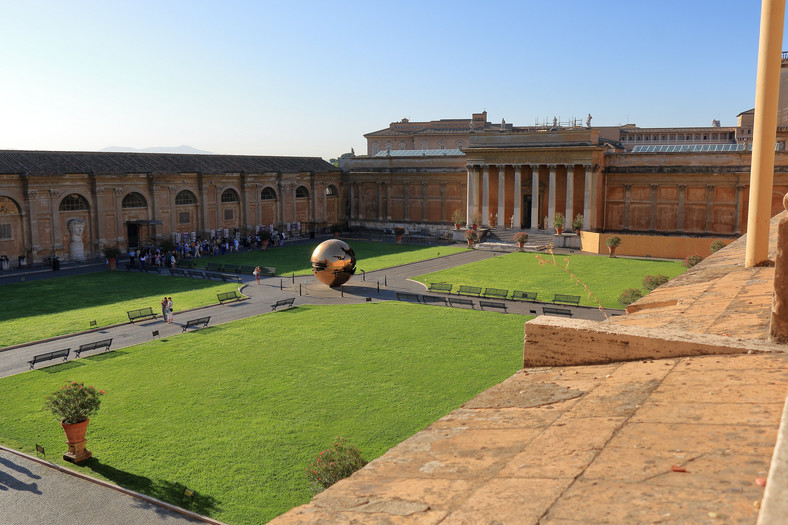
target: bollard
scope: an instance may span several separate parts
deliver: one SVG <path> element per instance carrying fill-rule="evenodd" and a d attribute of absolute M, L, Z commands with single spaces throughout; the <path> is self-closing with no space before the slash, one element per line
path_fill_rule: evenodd
<path fill-rule="evenodd" d="M 366 281 L 366 277 L 365 272 L 364 270 L 361 270 L 362 274 L 362 282 L 365 282 Z"/>
<path fill-rule="evenodd" d="M 388 276 L 384 275 L 384 286 L 388 287 L 387 286 L 387 277 Z"/>
<path fill-rule="evenodd" d="M 377 292 L 379 295 L 380 291 L 380 284 L 378 279 L 377 284 Z"/>
<path fill-rule="evenodd" d="M 344 297 L 344 286 L 340 286 L 341 296 L 343 299 Z"/>
<path fill-rule="evenodd" d="M 280 291 L 283 290 L 283 279 L 280 278 Z"/>
<path fill-rule="evenodd" d="M 303 295 L 302 294 L 302 287 L 300 282 L 299 284 L 299 296 Z"/>
<path fill-rule="evenodd" d="M 294 273 L 292 273 L 292 283 L 294 284 L 295 282 L 294 277 Z"/>

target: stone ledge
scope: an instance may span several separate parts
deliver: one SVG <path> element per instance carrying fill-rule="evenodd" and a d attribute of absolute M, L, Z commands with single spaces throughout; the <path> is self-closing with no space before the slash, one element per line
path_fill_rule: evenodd
<path fill-rule="evenodd" d="M 651 329 L 634 326 L 545 316 L 541 316 L 526 323 L 523 362 L 524 367 L 588 365 L 633 360 L 696 356 L 703 355 L 772 352 L 785 352 L 785 346 L 775 345 L 761 341 L 715 335 L 659 329 Z"/>

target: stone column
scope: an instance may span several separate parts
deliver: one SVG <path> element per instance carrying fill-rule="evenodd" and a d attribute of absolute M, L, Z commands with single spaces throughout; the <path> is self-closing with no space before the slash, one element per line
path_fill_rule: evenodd
<path fill-rule="evenodd" d="M 377 181 L 377 204 L 378 210 L 377 219 L 380 223 L 383 219 L 382 208 L 383 203 L 382 198 L 382 183 L 379 181 Z"/>
<path fill-rule="evenodd" d="M 409 183 L 405 182 L 403 186 L 404 196 L 404 215 L 403 220 L 407 221 L 411 219 L 409 219 Z"/>
<path fill-rule="evenodd" d="M 539 221 L 539 165 L 531 165 L 532 179 L 532 191 L 531 214 L 531 229 L 538 229 Z"/>
<path fill-rule="evenodd" d="M 471 219 L 473 212 L 473 177 L 474 175 L 472 167 L 466 166 L 467 173 L 466 194 L 466 226 L 469 227 L 471 226 Z"/>
<path fill-rule="evenodd" d="M 386 197 L 386 212 L 385 216 L 387 221 L 391 221 L 391 185 L 390 181 L 385 183 Z"/>
<path fill-rule="evenodd" d="M 769 338 L 770 342 L 780 344 L 788 343 L 788 218 L 783 217 L 779 222 L 774 274 L 774 290 L 770 320 L 770 333 Z M 783 199 L 783 206 L 788 210 L 788 194 Z"/>
<path fill-rule="evenodd" d="M 556 165 L 549 165 L 549 175 L 548 198 L 548 224 L 544 226 L 547 229 L 553 228 L 556 203 Z"/>
<path fill-rule="evenodd" d="M 355 200 L 356 188 L 356 183 L 352 181 L 349 185 L 350 193 L 350 219 L 354 219 L 356 216 L 354 209 L 356 204 Z"/>
<path fill-rule="evenodd" d="M 427 195 L 427 183 L 422 181 L 422 222 L 427 222 L 427 211 L 428 205 L 427 207 L 428 202 Z"/>
<path fill-rule="evenodd" d="M 506 222 L 505 217 L 505 165 L 498 165 L 498 197 L 497 224 L 498 226 L 505 225 Z"/>
<path fill-rule="evenodd" d="M 785 0 L 762 0 L 759 47 L 755 101 L 755 119 L 753 129 L 753 147 L 751 160 L 750 192 L 747 234 L 745 253 L 745 268 L 763 265 L 768 261 L 769 235 L 777 120 L 779 105 L 782 42 L 785 8 Z"/>
<path fill-rule="evenodd" d="M 657 207 L 657 194 L 659 186 L 658 184 L 650 184 L 650 199 L 649 222 L 649 230 L 656 231 Z"/>
<path fill-rule="evenodd" d="M 623 214 L 623 229 L 627 230 L 631 229 L 630 219 L 631 195 L 631 184 L 624 184 L 625 194 L 625 198 Z"/>
<path fill-rule="evenodd" d="M 95 242 L 96 248 L 100 250 L 100 246 L 106 242 L 106 221 L 104 217 L 105 212 L 104 208 L 103 197 L 104 190 L 95 186 L 91 191 L 93 199 L 93 208 L 91 211 L 92 222 L 95 226 L 94 232 L 96 237 Z M 100 251 L 98 251 L 98 255 L 102 255 Z"/>
<path fill-rule="evenodd" d="M 357 213 L 357 217 L 360 221 L 364 219 L 364 211 L 363 188 L 363 184 L 359 182 L 357 185 L 357 196 L 358 202 Z"/>
<path fill-rule="evenodd" d="M 742 201 L 742 192 L 745 187 L 744 185 L 736 184 L 736 202 L 735 215 L 734 234 L 741 234 L 741 223 Z"/>
<path fill-rule="evenodd" d="M 441 196 L 441 212 L 440 221 L 446 221 L 450 219 L 447 217 L 446 208 L 446 192 L 447 186 L 445 182 L 441 182 L 440 188 Z"/>
<path fill-rule="evenodd" d="M 591 221 L 593 196 L 594 185 L 592 167 L 591 165 L 584 165 L 585 174 L 584 183 L 584 190 L 583 229 L 587 231 L 592 230 Z"/>
<path fill-rule="evenodd" d="M 122 197 L 124 190 L 122 187 L 113 187 L 113 199 L 115 207 L 117 230 L 117 241 L 119 245 L 122 240 L 128 241 L 127 237 L 128 231 L 126 224 L 123 219 L 122 202 Z M 53 228 L 54 230 L 54 223 Z"/>
<path fill-rule="evenodd" d="M 38 218 L 38 190 L 26 190 L 24 193 L 25 205 L 27 218 L 27 229 L 30 236 L 31 258 L 35 258 L 36 254 L 40 248 L 39 231 L 37 227 L 37 222 L 33 224 Z M 34 261 L 32 260 L 27 262 L 31 265 Z"/>
<path fill-rule="evenodd" d="M 566 168 L 567 172 L 566 177 L 566 196 L 565 219 L 564 230 L 570 230 L 572 225 L 572 221 L 574 214 L 573 202 L 574 196 L 574 165 L 567 165 Z"/>
<path fill-rule="evenodd" d="M 489 224 L 489 165 L 484 164 L 483 168 L 482 185 L 482 193 L 481 214 L 482 214 L 480 227 L 481 225 Z"/>
<path fill-rule="evenodd" d="M 520 228 L 522 224 L 522 199 L 521 176 L 521 165 L 514 165 L 514 181 L 513 212 L 513 227 Z"/>
<path fill-rule="evenodd" d="M 676 230 L 679 232 L 683 232 L 684 225 L 683 225 L 685 201 L 686 185 L 678 185 L 678 194 L 677 217 Z"/>
<path fill-rule="evenodd" d="M 714 195 L 715 185 L 706 185 L 706 215 L 705 232 L 710 233 L 713 228 L 713 215 Z"/>

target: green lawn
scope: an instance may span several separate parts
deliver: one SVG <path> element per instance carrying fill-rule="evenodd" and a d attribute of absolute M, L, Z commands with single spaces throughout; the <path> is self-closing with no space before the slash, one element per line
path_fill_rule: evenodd
<path fill-rule="evenodd" d="M 133 272 L 100 272 L 96 273 L 2 285 L 3 306 L 0 310 L 0 348 L 34 340 L 38 340 L 88 329 L 94 319 L 99 327 L 128 321 L 126 311 L 149 306 L 159 313 L 162 296 L 172 296 L 176 311 L 217 303 L 216 293 L 235 290 L 237 285 L 212 281 Z"/>
<path fill-rule="evenodd" d="M 461 252 L 468 248 L 461 245 L 425 246 L 351 240 L 347 241 L 356 253 L 358 270 L 370 271 L 382 269 Z M 229 254 L 218 257 L 204 257 L 197 260 L 197 266 L 203 267 L 209 263 L 223 263 L 276 268 L 277 275 L 311 275 L 311 254 L 320 242 L 315 242 L 296 244 L 284 247 Z"/>
<path fill-rule="evenodd" d="M 390 302 L 343 306 L 306 306 L 217 326 L 2 379 L 0 383 L 0 398 L 15 400 L 0 406 L 0 442 L 32 454 L 36 443 L 44 445 L 49 460 L 65 464 L 59 457 L 65 450 L 63 431 L 50 413 L 42 410 L 46 395 L 72 379 L 106 390 L 100 411 L 92 418 L 88 432 L 88 448 L 95 456 L 75 469 L 177 504 L 184 485 L 197 491 L 194 510 L 232 524 L 262 523 L 311 498 L 304 472 L 308 461 L 340 434 L 359 447 L 368 461 L 521 368 L 524 324 L 528 317 Z"/>
<path fill-rule="evenodd" d="M 626 288 L 642 288 L 642 280 L 647 275 L 666 275 L 672 278 L 682 274 L 686 269 L 680 261 L 664 261 L 643 259 L 617 258 L 577 254 L 573 255 L 558 255 L 515 252 L 483 261 L 415 277 L 415 280 L 425 283 L 436 282 L 452 283 L 456 288 L 463 285 L 519 290 L 539 293 L 538 300 L 550 301 L 555 293 L 581 296 L 581 305 L 598 305 L 569 273 L 584 283 L 604 307 L 622 308 L 617 298 Z M 555 261 L 560 267 L 548 263 L 543 264 L 539 261 Z"/>

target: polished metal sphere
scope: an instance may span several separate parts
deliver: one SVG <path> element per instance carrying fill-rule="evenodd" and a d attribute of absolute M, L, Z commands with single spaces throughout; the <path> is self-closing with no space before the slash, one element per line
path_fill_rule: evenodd
<path fill-rule="evenodd" d="M 314 249 L 311 258 L 311 262 L 314 274 L 319 281 L 331 287 L 341 286 L 349 280 L 356 270 L 356 257 L 354 251 L 346 242 L 336 239 L 331 239 L 323 242 Z"/>

